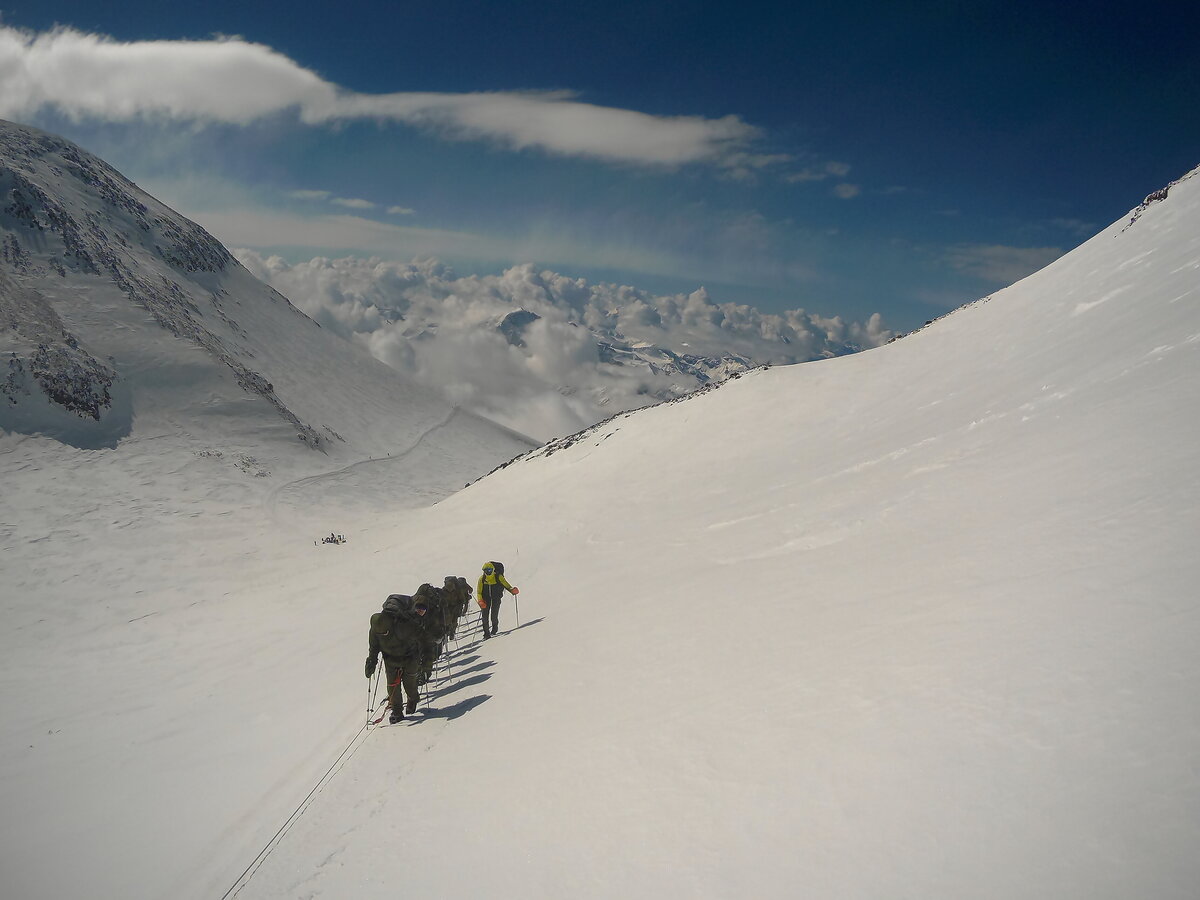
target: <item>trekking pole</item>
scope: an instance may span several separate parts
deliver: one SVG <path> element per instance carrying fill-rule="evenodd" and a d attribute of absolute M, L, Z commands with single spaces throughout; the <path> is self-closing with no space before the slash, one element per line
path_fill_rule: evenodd
<path fill-rule="evenodd" d="M 453 681 L 453 674 L 448 655 L 443 655 L 438 661 L 439 667 L 444 673 L 441 677 L 444 682 L 449 683 Z"/>
<path fill-rule="evenodd" d="M 519 607 L 519 602 L 517 599 L 517 594 L 514 593 L 513 595 L 515 618 L 516 616 L 516 628 L 520 628 Z M 519 546 L 515 546 L 515 554 L 518 561 L 519 561 Z"/>
<path fill-rule="evenodd" d="M 371 725 L 374 709 L 374 704 L 379 682 L 379 671 L 377 669 L 373 679 L 368 680 L 367 713 L 367 723 Z"/>

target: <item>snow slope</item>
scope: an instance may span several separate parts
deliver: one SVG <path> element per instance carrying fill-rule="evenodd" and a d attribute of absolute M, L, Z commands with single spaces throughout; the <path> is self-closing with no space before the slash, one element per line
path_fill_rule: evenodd
<path fill-rule="evenodd" d="M 556 452 L 553 444 L 397 527 L 380 545 L 408 545 L 419 533 L 431 547 L 461 548 L 457 559 L 505 556 L 521 593 L 522 628 L 467 655 L 488 678 L 433 702 L 450 711 L 483 697 L 458 718 L 373 735 L 253 876 L 241 897 L 503 896 L 1059 898 L 1193 897 L 1200 872 L 1194 849 L 1200 842 L 1200 729 L 1196 534 L 1200 534 L 1200 481 L 1194 461 L 1200 430 L 1200 179 L 1192 175 L 1161 199 L 1028 280 L 883 349 L 823 363 L 757 372 L 697 399 L 618 418 Z"/>
<path fill-rule="evenodd" d="M 1029 279 L 883 348 L 825 362 L 753 372 L 692 399 L 624 415 L 526 456 L 433 506 L 377 493 L 395 460 L 377 459 L 292 481 L 257 507 L 194 473 L 202 458 L 171 466 L 146 440 L 127 464 L 73 487 L 97 454 L 33 438 L 0 437 L 3 523 L 4 609 L 0 867 L 12 896 L 325 898 L 422 897 L 1191 897 L 1200 878 L 1200 730 L 1196 539 L 1200 493 L 1194 449 L 1200 436 L 1200 178 L 1194 176 Z M 503 636 L 454 653 L 455 680 L 434 693 L 419 723 L 363 733 L 365 625 L 386 594 L 457 572 L 473 579 L 486 558 L 502 558 L 522 594 L 502 607 Z M 170 558 L 141 556 L 124 537 L 142 515 L 177 531 Z M 35 540 L 18 523 L 50 502 L 96 508 L 73 527 L 57 521 Z M 298 524 L 312 495 L 347 545 L 318 547 Z M 113 496 L 128 496 L 129 521 L 105 521 Z"/>

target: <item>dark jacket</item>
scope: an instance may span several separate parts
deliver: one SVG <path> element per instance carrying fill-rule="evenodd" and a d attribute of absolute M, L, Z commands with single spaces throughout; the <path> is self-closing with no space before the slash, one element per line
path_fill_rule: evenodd
<path fill-rule="evenodd" d="M 401 595 L 392 595 L 400 604 L 385 603 L 385 609 L 371 616 L 369 635 L 369 653 L 366 666 L 368 674 L 373 674 L 379 653 L 394 664 L 405 668 L 419 664 L 424 636 L 419 617 L 411 611 L 411 598 Z M 407 609 L 402 601 L 409 601 Z"/>
<path fill-rule="evenodd" d="M 443 590 L 448 599 L 451 610 L 456 619 L 466 613 L 471 598 L 472 590 L 464 577 L 458 576 L 445 576 Z"/>
<path fill-rule="evenodd" d="M 428 584 L 422 584 L 413 596 L 414 600 L 420 599 L 426 602 L 429 611 L 421 618 L 421 628 L 427 639 L 436 642 L 443 638 L 452 630 L 455 620 L 449 614 L 449 603 L 444 590 L 440 588 L 435 588 Z"/>

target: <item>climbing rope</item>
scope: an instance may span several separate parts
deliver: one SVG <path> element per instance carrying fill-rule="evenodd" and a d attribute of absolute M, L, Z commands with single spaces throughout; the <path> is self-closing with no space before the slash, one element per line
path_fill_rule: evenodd
<path fill-rule="evenodd" d="M 223 895 L 222 900 L 236 896 L 249 881 L 258 869 L 307 808 L 311 801 L 324 785 L 330 781 L 341 763 L 348 761 L 362 744 L 361 738 L 367 733 L 368 727 L 365 723 L 354 736 L 346 747 L 309 793 L 301 802 L 275 834 L 260 851 L 234 883 Z"/>
<path fill-rule="evenodd" d="M 368 687 L 368 693 L 366 721 L 331 765 L 283 824 L 220 899 L 229 900 L 237 895 L 250 880 L 304 812 L 318 793 L 341 769 L 365 742 L 365 737 L 383 717 L 373 720 L 374 714 L 379 712 L 379 707 L 375 706 L 380 680 L 380 665 Z M 454 680 L 448 657 L 448 647 L 444 649 L 434 668 L 437 686 L 440 689 Z M 427 699 L 431 689 L 428 685 L 425 692 Z M 455 652 L 459 652 L 456 639 Z M 388 701 L 386 696 L 380 706 Z"/>

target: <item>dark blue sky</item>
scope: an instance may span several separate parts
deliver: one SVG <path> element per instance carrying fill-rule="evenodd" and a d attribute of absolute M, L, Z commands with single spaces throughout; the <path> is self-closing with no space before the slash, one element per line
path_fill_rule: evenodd
<path fill-rule="evenodd" d="M 564 273 L 616 280 L 656 290 L 689 290 L 704 283 L 715 299 L 861 318 L 876 310 L 901 330 L 1001 286 L 1094 234 L 1154 190 L 1200 164 L 1200 22 L 1192 4 L 954 2 L 829 4 L 610 2 L 602 5 L 538 2 L 341 3 L 308 11 L 284 4 L 123 2 L 110 12 L 95 3 L 45 2 L 3 6 L 3 24 L 38 34 L 57 24 L 123 42 L 203 40 L 220 33 L 264 45 L 347 92 L 372 95 L 567 90 L 584 103 L 664 117 L 735 118 L 757 130 L 750 150 L 778 161 L 745 171 L 701 165 L 651 166 L 456 139 L 394 123 L 354 122 L 305 128 L 277 117 L 202 129 L 65 116 L 50 104 L 23 118 L 82 142 L 152 189 L 176 185 L 164 199 L 213 228 L 232 221 L 213 182 L 270 207 L 271 192 L 318 190 L 378 204 L 358 214 L 384 221 L 383 207 L 404 208 L 403 225 L 477 236 L 480 241 L 408 246 L 399 234 L 394 258 L 435 251 L 462 270 L 495 270 L 514 252 Z M 351 238 L 318 248 L 314 240 L 263 237 L 292 256 L 346 250 Z M 227 224 L 229 243 L 247 243 L 239 229 Z M 381 255 L 376 244 L 352 249 Z"/>

